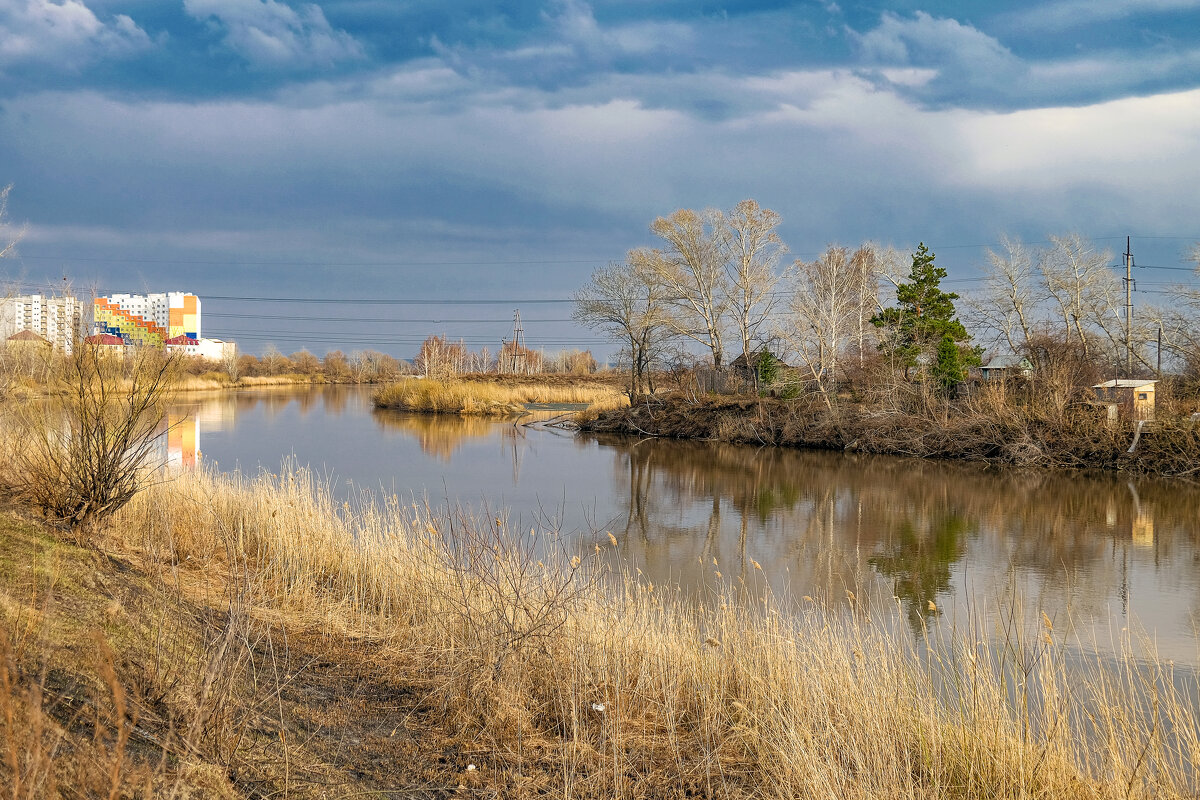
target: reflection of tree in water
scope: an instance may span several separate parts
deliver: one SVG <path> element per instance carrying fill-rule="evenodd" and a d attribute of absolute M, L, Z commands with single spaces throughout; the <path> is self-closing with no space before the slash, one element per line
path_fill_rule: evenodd
<path fill-rule="evenodd" d="M 344 412 L 347 406 L 347 403 L 354 389 L 350 387 L 340 386 L 326 386 L 322 392 L 322 399 L 324 408 L 328 413 L 336 415 Z"/>
<path fill-rule="evenodd" d="M 416 439 L 423 453 L 448 462 L 457 448 L 469 439 L 482 438 L 494 432 L 495 423 L 485 418 L 443 414 L 419 414 L 376 408 L 372 413 L 374 420 L 382 429 L 400 432 Z"/>
<path fill-rule="evenodd" d="M 1134 491 L 1126 477 L 1012 470 L 983 470 L 975 465 L 712 443 L 598 437 L 593 440 L 613 450 L 623 513 L 614 530 L 625 534 L 623 554 L 657 571 L 660 577 L 689 581 L 688 566 L 719 557 L 724 575 L 735 575 L 753 558 L 797 592 L 837 598 L 865 577 L 883 576 L 914 615 L 927 613 L 929 603 L 953 589 L 983 592 L 992 601 L 1024 581 L 1040 607 L 1065 608 L 1082 617 L 1099 617 L 1125 592 L 1121 584 L 1130 558 L 1173 564 L 1179 580 L 1200 591 L 1200 583 L 1183 574 L 1183 559 L 1195 556 L 1200 538 L 1200 492 L 1175 482 L 1139 480 Z M 978 553 L 980 566 L 969 587 L 951 587 L 950 576 L 969 550 Z"/>
<path fill-rule="evenodd" d="M 940 613 L 936 608 L 939 596 L 950 592 L 952 565 L 965 555 L 968 536 L 974 533 L 974 526 L 961 516 L 952 514 L 934 514 L 925 524 L 908 519 L 901 522 L 880 553 L 867 560 L 881 574 L 892 579 L 894 594 L 903 601 L 914 628 L 920 631 L 924 615 Z"/>

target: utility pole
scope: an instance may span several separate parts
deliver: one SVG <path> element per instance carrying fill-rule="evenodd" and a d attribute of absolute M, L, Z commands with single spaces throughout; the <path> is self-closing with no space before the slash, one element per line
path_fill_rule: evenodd
<path fill-rule="evenodd" d="M 1126 275 L 1124 279 L 1125 283 L 1126 303 L 1125 333 L 1126 345 L 1126 377 L 1132 377 L 1133 358 L 1132 341 L 1132 326 L 1133 314 L 1132 291 L 1133 286 L 1132 269 L 1133 262 L 1129 236 L 1127 236 L 1127 245 L 1125 256 Z"/>
<path fill-rule="evenodd" d="M 526 352 L 525 349 L 525 343 L 519 309 L 514 310 L 514 330 L 512 354 L 512 372 L 518 372 L 518 360 L 521 364 L 520 372 L 524 373 L 528 370 L 525 361 Z"/>
<path fill-rule="evenodd" d="M 1162 376 L 1162 344 L 1163 328 L 1161 320 L 1158 327 L 1157 350 L 1157 373 L 1156 377 L 1161 380 Z"/>

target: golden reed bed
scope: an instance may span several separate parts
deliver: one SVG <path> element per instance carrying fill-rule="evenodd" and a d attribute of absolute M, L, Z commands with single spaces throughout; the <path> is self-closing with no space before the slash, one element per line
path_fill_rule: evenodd
<path fill-rule="evenodd" d="M 1172 683 L 1172 667 L 1128 646 L 1114 661 L 1074 656 L 1047 621 L 1032 630 L 1009 628 L 1001 646 L 987 645 L 989 631 L 973 630 L 940 645 L 916 643 L 905 625 L 885 612 L 846 615 L 807 601 L 789 610 L 734 583 L 710 603 L 686 602 L 671 590 L 604 567 L 615 536 L 564 546 L 553 536 L 512 531 L 501 517 L 440 516 L 394 497 L 343 504 L 307 470 L 249 478 L 199 472 L 150 487 L 120 512 L 114 530 L 190 572 L 220 574 L 244 562 L 259 592 L 256 602 L 273 620 L 382 642 L 396 681 L 419 683 L 445 723 L 489 754 L 489 775 L 516 776 L 539 771 L 555 795 L 568 797 L 705 796 L 760 798 L 1182 798 L 1196 795 L 1200 738 L 1194 696 Z"/>
<path fill-rule="evenodd" d="M 525 383 L 517 385 L 477 381 L 419 379 L 414 378 L 387 385 L 376 392 L 373 398 L 376 407 L 416 412 L 502 416 L 520 413 L 527 404 L 591 404 L 599 402 L 610 404 L 619 403 L 623 395 L 615 386 L 598 383 L 561 384 L 539 383 Z"/>

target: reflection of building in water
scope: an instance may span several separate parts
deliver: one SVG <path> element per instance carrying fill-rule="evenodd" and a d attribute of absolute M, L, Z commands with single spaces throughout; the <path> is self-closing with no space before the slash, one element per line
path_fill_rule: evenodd
<path fill-rule="evenodd" d="M 190 409 L 198 424 L 203 429 L 209 431 L 220 431 L 232 429 L 236 420 L 237 412 L 237 405 L 233 397 L 226 395 L 221 395 L 214 397 L 206 397 Z"/>
<path fill-rule="evenodd" d="M 1154 520 L 1151 514 L 1143 510 L 1139 510 L 1135 516 L 1132 523 L 1132 540 L 1135 545 L 1149 547 L 1154 545 Z"/>
<path fill-rule="evenodd" d="M 158 462 L 173 468 L 192 468 L 196 465 L 199 453 L 199 421 L 195 415 L 177 409 L 168 411 L 164 421 L 164 428 L 158 439 Z"/>

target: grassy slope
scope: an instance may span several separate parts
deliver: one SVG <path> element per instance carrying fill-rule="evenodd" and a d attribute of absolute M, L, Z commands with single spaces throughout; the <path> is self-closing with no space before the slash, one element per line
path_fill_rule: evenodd
<path fill-rule="evenodd" d="M 0 512 L 0 782 L 18 797 L 107 796 L 115 784 L 121 796 L 259 797 L 285 794 L 292 797 L 375 796 L 379 787 L 403 787 L 417 794 L 439 794 L 462 783 L 479 786 L 485 773 L 465 770 L 472 757 L 470 742 L 442 733 L 441 719 L 423 702 L 429 688 L 407 670 L 380 670 L 390 657 L 378 644 L 359 637 L 314 631 L 293 619 L 281 626 L 278 616 L 262 608 L 240 649 L 245 660 L 214 657 L 229 623 L 229 598 L 221 580 L 202 571 L 176 571 L 141 552 L 127 551 L 116 539 L 106 538 L 107 553 L 70 543 L 55 529 Z M 117 718 L 118 701 L 126 712 Z"/>

